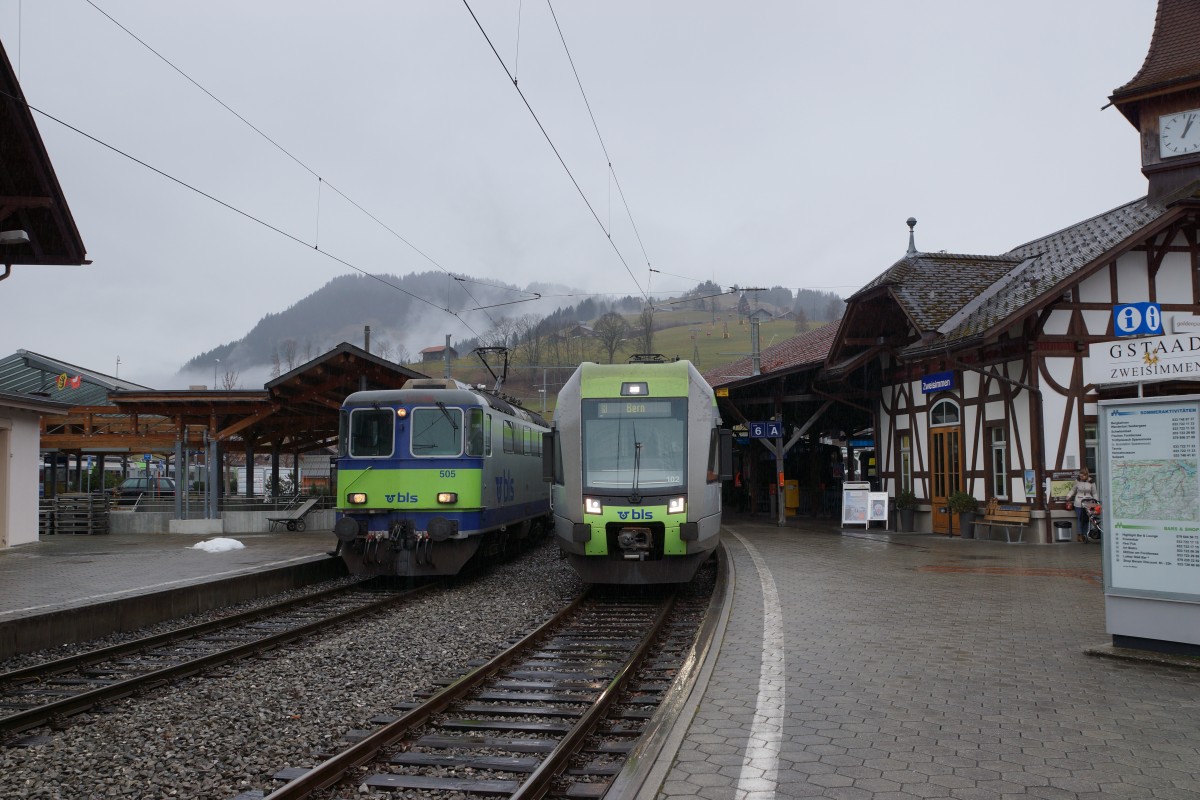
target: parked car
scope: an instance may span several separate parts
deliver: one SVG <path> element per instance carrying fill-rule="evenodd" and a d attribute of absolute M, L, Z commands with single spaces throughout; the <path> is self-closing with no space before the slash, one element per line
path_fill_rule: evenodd
<path fill-rule="evenodd" d="M 129 477 L 111 491 L 116 503 L 120 505 L 131 505 L 137 502 L 140 497 L 153 498 L 173 498 L 175 494 L 175 482 L 172 478 L 162 477 L 147 478 L 148 477 Z"/>

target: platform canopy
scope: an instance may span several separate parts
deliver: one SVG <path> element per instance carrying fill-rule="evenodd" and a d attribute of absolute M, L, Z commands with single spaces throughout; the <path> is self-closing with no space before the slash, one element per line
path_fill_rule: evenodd
<path fill-rule="evenodd" d="M 199 449 L 208 440 L 260 450 L 278 448 L 281 452 L 302 453 L 336 444 L 339 407 L 346 396 L 361 389 L 398 389 L 411 379 L 427 376 L 369 353 L 353 345 L 344 343 L 266 384 L 263 390 L 150 390 L 116 391 L 109 393 L 109 406 L 75 406 L 68 417 L 45 420 L 41 440 L 42 449 L 63 452 L 116 453 L 172 453 L 178 440 L 189 450 Z"/>
<path fill-rule="evenodd" d="M 48 265 L 88 265 L 85 249 L 35 122 L 7 55 L 0 44 L 0 233 L 7 234 L 0 242 L 0 262 L 4 267 L 0 280 L 8 276 L 13 264 Z"/>

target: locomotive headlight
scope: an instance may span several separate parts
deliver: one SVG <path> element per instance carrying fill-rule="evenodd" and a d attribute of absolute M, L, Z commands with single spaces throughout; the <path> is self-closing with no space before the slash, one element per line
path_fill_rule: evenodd
<path fill-rule="evenodd" d="M 686 497 L 682 496 L 670 498 L 668 501 L 668 513 L 672 514 L 683 513 L 686 509 Z"/>
<path fill-rule="evenodd" d="M 584 497 L 585 514 L 601 514 L 603 511 L 603 507 L 601 502 L 598 498 Z"/>
<path fill-rule="evenodd" d="M 459 496 L 454 492 L 441 492 L 437 494 L 437 502 L 440 504 L 453 504 L 457 502 Z"/>
<path fill-rule="evenodd" d="M 399 419 L 404 419 L 407 417 L 408 413 L 407 409 L 403 408 L 396 408 L 396 414 Z"/>
<path fill-rule="evenodd" d="M 368 498 L 366 493 L 351 493 L 347 495 L 347 500 L 349 504 L 363 505 L 367 503 Z"/>

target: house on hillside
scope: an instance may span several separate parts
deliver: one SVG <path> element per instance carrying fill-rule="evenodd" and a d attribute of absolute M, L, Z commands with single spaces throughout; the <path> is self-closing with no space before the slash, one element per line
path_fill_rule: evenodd
<path fill-rule="evenodd" d="M 560 339 L 565 340 L 576 338 L 593 338 L 597 335 L 592 327 L 581 323 L 571 323 L 555 332 L 555 336 Z"/>
<path fill-rule="evenodd" d="M 449 352 L 449 358 L 452 360 L 459 358 L 459 354 L 454 348 L 443 345 L 426 347 L 419 352 L 421 362 L 442 362 L 446 357 L 447 349 Z"/>

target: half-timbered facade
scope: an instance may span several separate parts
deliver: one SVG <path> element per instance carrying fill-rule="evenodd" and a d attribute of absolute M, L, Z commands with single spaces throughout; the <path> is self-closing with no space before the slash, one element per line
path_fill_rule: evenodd
<path fill-rule="evenodd" d="M 993 257 L 919 252 L 910 237 L 909 253 L 851 297 L 826 367 L 829 376 L 855 371 L 877 387 L 876 440 L 881 476 L 891 489 L 911 488 L 923 501 L 925 529 L 943 533 L 957 530 L 946 503 L 955 491 L 1032 507 L 1035 531 L 1027 540 L 1051 541 L 1051 517 L 1070 517 L 1046 496 L 1050 479 L 1070 476 L 1082 466 L 1096 469 L 1096 400 L 1137 394 L 1136 385 L 1086 382 L 1084 369 L 1090 343 L 1115 340 L 1113 306 L 1147 301 L 1160 303 L 1167 331 L 1175 318 L 1196 316 L 1200 302 L 1200 28 L 1200 2 L 1162 0 L 1147 62 L 1134 80 L 1117 90 L 1111 100 L 1141 133 L 1144 172 L 1149 180 L 1149 195 Z M 1185 380 L 1159 381 L 1143 385 L 1145 395 L 1200 392 L 1199 372 Z"/>

